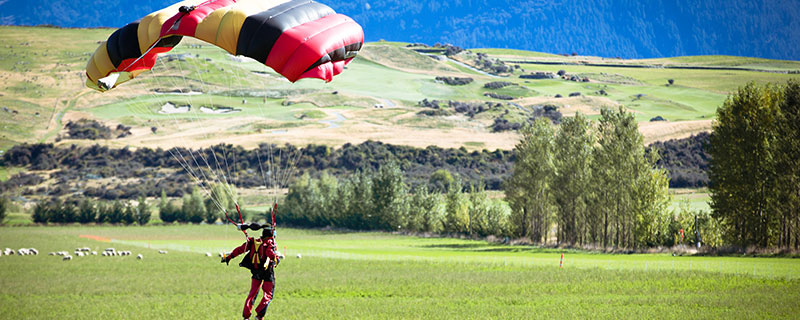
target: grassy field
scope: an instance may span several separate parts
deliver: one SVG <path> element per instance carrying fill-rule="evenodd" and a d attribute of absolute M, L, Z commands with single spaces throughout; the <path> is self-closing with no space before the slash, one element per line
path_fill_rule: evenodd
<path fill-rule="evenodd" d="M 656 318 L 795 318 L 800 311 L 800 260 L 776 258 L 684 257 L 661 254 L 606 255 L 519 246 L 507 246 L 469 240 L 412 237 L 379 233 L 350 233 L 279 229 L 278 245 L 289 254 L 277 270 L 276 293 L 269 310 L 270 317 L 300 319 L 318 318 L 377 319 L 423 318 L 436 319 Z M 22 227 L 1 229 L 0 243 L 4 248 L 36 247 L 41 253 L 37 256 L 0 256 L 0 318 L 57 318 L 64 319 L 110 318 L 188 319 L 193 318 L 238 318 L 249 283 L 249 272 L 234 265 L 219 264 L 216 251 L 229 250 L 241 243 L 243 235 L 229 226 L 198 226 L 108 227 Z M 86 246 L 101 251 L 108 247 L 133 251 L 133 256 L 113 257 L 89 256 L 66 261 L 46 253 Z M 565 253 L 564 267 L 559 268 L 560 253 Z M 80 235 L 90 235 L 107 241 L 91 240 Z M 145 259 L 136 261 L 135 255 L 142 253 Z M 157 254 L 158 249 L 166 249 L 169 254 Z M 206 251 L 214 253 L 214 257 L 205 257 Z"/>
<path fill-rule="evenodd" d="M 210 134 L 224 141 L 254 146 L 250 141 L 305 144 L 311 141 L 334 146 L 371 140 L 425 147 L 432 142 L 442 147 L 464 146 L 470 149 L 511 149 L 518 137 L 513 133 L 494 134 L 489 127 L 500 113 L 508 109 L 510 120 L 521 121 L 529 116 L 530 108 L 547 104 L 559 106 L 567 117 L 578 111 L 594 116 L 602 106 L 622 105 L 635 113 L 642 126 L 658 115 L 670 121 L 642 131 L 647 142 L 684 136 L 710 129 L 710 121 L 728 93 L 751 81 L 781 83 L 798 75 L 738 70 L 684 70 L 660 68 L 623 68 L 611 66 L 520 64 L 509 77 L 491 76 L 440 56 L 434 59 L 407 47 L 407 43 L 382 41 L 366 44 L 357 58 L 331 84 L 309 79 L 290 84 L 270 69 L 251 59 L 232 56 L 220 49 L 195 39 L 186 38 L 150 71 L 110 92 L 99 93 L 85 88 L 83 70 L 98 42 L 106 39 L 113 29 L 66 29 L 1 26 L 0 34 L 0 105 L 8 108 L 9 116 L 0 117 L 0 151 L 20 142 L 53 142 L 63 135 L 66 121 L 92 117 L 113 126 L 119 123 L 132 126 L 134 136 L 116 141 L 98 141 L 113 146 L 171 147 L 174 141 L 180 140 L 191 146 L 218 142 L 207 139 Z M 724 56 L 679 57 L 638 60 L 556 55 L 518 50 L 484 48 L 458 54 L 457 59 L 471 64 L 476 53 L 487 54 L 489 59 L 609 64 L 705 66 L 754 69 L 786 72 L 800 69 L 800 62 Z M 149 128 L 166 117 L 153 112 L 164 101 L 186 102 L 231 107 L 243 111 L 220 115 L 189 114 L 169 116 L 183 124 L 172 129 L 159 128 L 159 137 L 152 137 Z M 461 115 L 446 117 L 420 116 L 418 102 L 424 99 L 501 103 L 503 110 L 479 114 L 472 118 Z M 517 76 L 535 71 L 562 71 L 591 79 L 588 83 L 560 80 L 524 80 Z M 338 118 L 326 108 L 351 108 L 343 115 L 347 120 L 337 128 L 331 128 L 303 115 L 318 107 L 329 119 Z M 436 76 L 472 77 L 475 81 L 465 86 L 450 86 L 435 80 Z M 171 94 L 153 94 L 154 89 L 190 89 L 204 94 L 194 97 Z M 484 83 L 507 80 L 518 85 L 496 90 L 484 88 Z M 512 96 L 512 104 L 485 96 L 489 92 Z M 584 97 L 570 99 L 554 98 L 579 91 Z M 377 104 L 394 110 L 374 109 Z M 667 79 L 674 79 L 675 85 L 667 86 Z M 687 126 L 690 121 L 708 121 Z M 287 134 L 283 128 L 297 128 Z"/>

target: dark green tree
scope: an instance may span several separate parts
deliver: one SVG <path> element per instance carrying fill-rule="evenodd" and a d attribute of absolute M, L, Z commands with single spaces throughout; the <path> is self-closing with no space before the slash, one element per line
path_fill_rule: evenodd
<path fill-rule="evenodd" d="M 109 203 L 103 202 L 99 202 L 97 203 L 96 204 L 96 211 L 97 213 L 96 218 L 96 222 L 97 224 L 108 223 L 110 220 L 110 215 L 111 207 Z"/>
<path fill-rule="evenodd" d="M 108 222 L 112 224 L 117 224 L 122 223 L 125 215 L 125 205 L 121 202 L 119 200 L 115 200 L 109 208 L 108 213 Z"/>
<path fill-rule="evenodd" d="M 776 244 L 772 236 L 778 229 L 775 225 L 777 213 L 773 208 L 775 193 L 774 187 L 777 182 L 775 174 L 775 153 L 774 146 L 777 141 L 776 124 L 778 120 L 781 91 L 772 85 L 760 86 L 751 83 L 734 92 L 717 111 L 717 121 L 713 123 L 710 139 L 709 152 L 712 158 L 709 171 L 711 199 L 711 205 L 714 217 L 720 220 L 729 243 L 743 247 L 753 245 L 764 247 Z"/>
<path fill-rule="evenodd" d="M 136 213 L 135 217 L 136 221 L 139 225 L 146 225 L 149 223 L 151 216 L 151 212 L 146 199 L 144 196 L 140 196 L 138 200 L 138 204 L 136 208 Z"/>
<path fill-rule="evenodd" d="M 127 203 L 123 206 L 125 207 L 123 216 L 122 221 L 125 225 L 130 225 L 136 222 L 136 209 L 129 203 Z"/>
<path fill-rule="evenodd" d="M 78 221 L 78 214 L 77 209 L 72 201 L 64 201 L 61 205 L 61 215 L 63 223 L 73 223 Z"/>
<path fill-rule="evenodd" d="M 405 224 L 406 217 L 408 210 L 408 191 L 400 167 L 394 162 L 390 162 L 381 166 L 372 178 L 372 212 L 374 224 L 373 223 L 372 228 L 390 231 L 399 229 Z"/>
<path fill-rule="evenodd" d="M 33 209 L 32 219 L 34 223 L 45 224 L 49 221 L 49 207 L 46 201 L 38 201 Z"/>
<path fill-rule="evenodd" d="M 159 204 L 159 217 L 163 223 L 169 224 L 173 223 L 176 219 L 175 211 L 176 209 L 169 199 L 168 199 L 165 192 L 162 188 Z"/>
<path fill-rule="evenodd" d="M 563 119 L 555 138 L 554 158 L 555 175 L 553 181 L 552 191 L 554 200 L 557 205 L 558 229 L 558 242 L 571 245 L 583 244 L 590 230 L 595 235 L 598 231 L 590 227 L 600 224 L 590 212 L 589 205 L 591 193 L 591 174 L 593 155 L 594 137 L 590 121 L 579 112 L 573 117 L 567 117 Z"/>
<path fill-rule="evenodd" d="M 470 204 L 468 196 L 461 191 L 462 190 L 460 178 L 456 177 L 450 188 L 445 195 L 445 216 L 443 222 L 443 230 L 450 233 L 469 234 L 470 232 L 470 213 L 469 215 Z"/>
<path fill-rule="evenodd" d="M 5 220 L 7 213 L 9 201 L 6 197 L 0 196 L 0 225 L 1 223 L 2 225 Z"/>
<path fill-rule="evenodd" d="M 783 99 L 779 104 L 780 115 L 777 122 L 776 142 L 775 171 L 777 173 L 775 187 L 776 202 L 774 207 L 779 217 L 779 238 L 777 242 L 779 246 L 787 248 L 792 247 L 796 250 L 800 249 L 800 186 L 800 146 L 800 80 L 790 80 L 784 88 Z"/>
<path fill-rule="evenodd" d="M 82 224 L 90 223 L 96 221 L 96 210 L 94 204 L 88 199 L 84 198 L 79 202 L 78 209 L 78 221 Z"/>
<path fill-rule="evenodd" d="M 511 232 L 514 236 L 528 238 L 537 243 L 546 243 L 548 229 L 552 223 L 553 209 L 553 200 L 551 187 L 554 174 L 554 130 L 549 120 L 541 118 L 535 121 L 531 126 L 526 126 L 521 130 L 522 139 L 515 147 L 517 158 L 512 176 L 506 183 L 505 187 L 506 197 L 512 210 L 511 219 Z"/>

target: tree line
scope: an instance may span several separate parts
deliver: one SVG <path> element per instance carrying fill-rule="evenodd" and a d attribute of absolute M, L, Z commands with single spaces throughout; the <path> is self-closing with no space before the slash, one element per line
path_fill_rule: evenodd
<path fill-rule="evenodd" d="M 92 223 L 103 224 L 105 223 L 130 225 L 134 224 L 145 225 L 150 221 L 151 216 L 151 212 L 144 197 L 140 197 L 136 204 L 130 202 L 116 201 L 95 201 L 88 198 L 77 199 L 75 198 L 62 199 L 55 198 L 48 201 L 41 201 L 37 202 L 33 209 L 32 218 L 34 223 L 46 224 L 50 223 L 59 224 L 79 223 L 84 224 Z"/>
<path fill-rule="evenodd" d="M 389 161 L 395 161 L 400 165 L 409 184 L 413 186 L 424 183 L 433 172 L 442 168 L 460 175 L 466 186 L 484 184 L 487 189 L 498 190 L 513 161 L 512 151 L 469 151 L 464 148 L 441 148 L 434 146 L 418 148 L 368 141 L 357 145 L 346 144 L 339 148 L 311 144 L 301 149 L 288 144 L 283 146 L 262 143 L 257 149 L 247 150 L 241 147 L 223 144 L 197 150 L 174 148 L 168 150 L 143 148 L 132 150 L 128 148 L 114 149 L 97 145 L 82 147 L 76 145 L 57 147 L 52 144 L 19 144 L 10 149 L 2 156 L 2 165 L 26 167 L 34 171 L 56 170 L 48 175 L 57 182 L 55 187 L 38 190 L 23 189 L 22 194 L 60 196 L 77 191 L 89 196 L 107 199 L 133 199 L 143 194 L 150 197 L 158 197 L 161 190 L 165 190 L 168 196 L 179 197 L 191 192 L 192 178 L 187 166 L 198 174 L 204 173 L 208 176 L 225 174 L 232 185 L 247 188 L 283 183 L 279 178 L 280 174 L 291 173 L 290 180 L 307 173 L 317 177 L 324 171 L 337 176 L 349 174 L 360 168 L 375 168 Z M 0 190 L 7 192 L 21 187 L 37 185 L 45 179 L 37 173 L 21 173 L 0 184 Z M 77 187 L 79 181 L 115 177 L 121 180 L 137 179 L 135 184 L 109 183 L 96 187 Z M 264 173 L 269 167 L 281 171 L 270 175 Z M 172 172 L 165 173 L 162 168 L 176 169 Z"/>
<path fill-rule="evenodd" d="M 599 122 L 593 123 L 581 114 L 565 119 L 559 126 L 541 118 L 523 129 L 523 138 L 515 149 L 514 173 L 504 184 L 506 200 L 493 199 L 480 186 L 464 188 L 458 175 L 441 169 L 432 174 L 427 183 L 412 187 L 406 183 L 401 167 L 393 161 L 374 169 L 360 170 L 347 176 L 339 177 L 325 173 L 318 177 L 303 175 L 291 185 L 279 216 L 280 223 L 303 227 L 330 227 L 357 230 L 411 231 L 484 236 L 526 238 L 535 243 L 572 246 L 595 245 L 606 247 L 635 248 L 695 243 L 695 229 L 704 237 L 704 243 L 720 246 L 719 227 L 707 212 L 694 212 L 685 205 L 676 212 L 667 209 L 669 198 L 666 171 L 657 166 L 658 153 L 646 153 L 633 115 L 621 109 L 603 109 Z M 680 230 L 684 230 L 685 237 L 680 237 Z"/>
<path fill-rule="evenodd" d="M 710 137 L 710 149 L 711 161 L 709 170 L 712 216 L 719 221 L 727 243 L 742 247 L 752 246 L 763 247 L 800 248 L 800 82 L 792 80 L 783 85 L 767 85 L 761 86 L 750 83 L 731 95 L 717 111 L 717 118 Z"/>
<path fill-rule="evenodd" d="M 515 147 L 517 158 L 513 174 L 505 188 L 507 199 L 512 209 L 512 225 L 516 235 L 526 237 L 537 243 L 548 243 L 551 226 L 557 226 L 555 243 L 573 245 L 597 244 L 606 247 L 634 248 L 670 244 L 675 240 L 669 226 L 673 219 L 667 209 L 669 198 L 666 171 L 656 166 L 657 153 L 646 154 L 634 116 L 620 109 L 603 109 L 596 125 L 579 113 L 574 117 L 562 119 L 561 126 L 555 127 L 548 120 L 540 119 L 523 129 L 521 142 Z"/>
<path fill-rule="evenodd" d="M 32 219 L 34 223 L 47 224 L 68 224 L 72 223 L 87 224 L 119 224 L 130 225 L 134 224 L 145 225 L 149 223 L 152 215 L 152 211 L 144 196 L 140 196 L 134 201 L 117 200 L 111 201 L 95 200 L 84 197 L 68 197 L 64 199 L 54 198 L 37 202 L 33 208 Z M 237 192 L 233 186 L 219 183 L 202 189 L 195 187 L 181 199 L 175 200 L 167 197 L 166 193 L 162 190 L 158 207 L 158 215 L 162 223 L 215 223 L 219 221 L 226 222 L 223 213 L 236 214 L 235 204 L 239 201 Z M 7 202 L 5 198 L 0 198 L 0 218 L 4 217 Z"/>
<path fill-rule="evenodd" d="M 365 169 L 341 178 L 324 173 L 318 179 L 306 174 L 299 178 L 290 188 L 279 214 L 281 224 L 304 227 L 329 227 L 362 230 L 407 231 L 461 234 L 476 236 L 510 236 L 509 216 L 511 211 L 502 201 L 492 199 L 478 187 L 465 191 L 459 177 L 442 168 L 431 175 L 429 183 L 412 188 L 406 183 L 400 166 L 395 162 L 390 162 L 376 169 Z"/>

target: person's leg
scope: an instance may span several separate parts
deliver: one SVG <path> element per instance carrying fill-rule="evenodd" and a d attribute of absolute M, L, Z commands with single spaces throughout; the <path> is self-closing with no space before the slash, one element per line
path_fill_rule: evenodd
<path fill-rule="evenodd" d="M 263 297 L 256 309 L 257 319 L 263 319 L 273 296 L 274 290 L 274 282 L 268 281 L 264 281 L 262 285 L 262 290 L 263 288 L 264 293 Z"/>
<path fill-rule="evenodd" d="M 254 301 L 257 296 L 262 281 L 255 279 L 251 279 L 251 287 L 244 305 L 243 314 L 243 318 L 247 319 L 250 317 L 253 304 Z"/>

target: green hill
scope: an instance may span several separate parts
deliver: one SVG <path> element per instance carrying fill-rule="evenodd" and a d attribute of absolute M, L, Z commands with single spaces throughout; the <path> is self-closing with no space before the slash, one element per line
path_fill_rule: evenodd
<path fill-rule="evenodd" d="M 800 62 L 723 56 L 683 57 L 642 60 L 627 60 L 558 55 L 503 49 L 475 49 L 444 57 L 444 48 L 416 46 L 395 42 L 367 43 L 359 56 L 331 84 L 309 79 L 289 84 L 270 69 L 254 61 L 231 56 L 220 49 L 197 40 L 185 39 L 180 46 L 161 58 L 155 69 L 108 93 L 99 93 L 84 87 L 83 68 L 99 42 L 104 41 L 113 29 L 68 29 L 0 26 L 0 114 L 0 151 L 21 142 L 102 143 L 111 146 L 146 146 L 151 147 L 202 146 L 223 142 L 252 147 L 261 142 L 304 144 L 315 142 L 334 146 L 371 140 L 421 147 L 432 145 L 478 149 L 512 149 L 518 138 L 514 131 L 493 132 L 491 125 L 498 118 L 523 123 L 538 106 L 556 106 L 565 117 L 580 112 L 594 116 L 602 106 L 622 105 L 636 113 L 647 142 L 685 136 L 709 129 L 716 110 L 728 93 L 750 81 L 781 83 L 796 75 Z M 65 140 L 64 124 L 83 118 L 97 119 L 112 127 L 118 124 L 132 127 L 131 136 L 103 141 Z M 490 106 L 479 112 L 463 113 L 446 106 L 440 115 L 420 114 L 422 100 L 439 101 L 441 106 L 451 101 Z M 519 76 L 535 73 L 557 73 L 563 69 L 567 79 L 524 79 Z M 162 109 L 167 103 L 192 106 L 187 112 L 166 114 Z M 473 79 L 466 85 L 450 85 L 435 79 L 441 76 Z M 491 89 L 484 86 L 491 82 L 508 82 L 506 87 Z M 657 115 L 666 118 L 667 122 L 648 122 Z M 499 67 L 508 69 L 496 75 L 490 74 Z M 697 69 L 676 69 L 672 67 L 706 67 Z M 231 113 L 214 112 L 229 108 Z"/>

